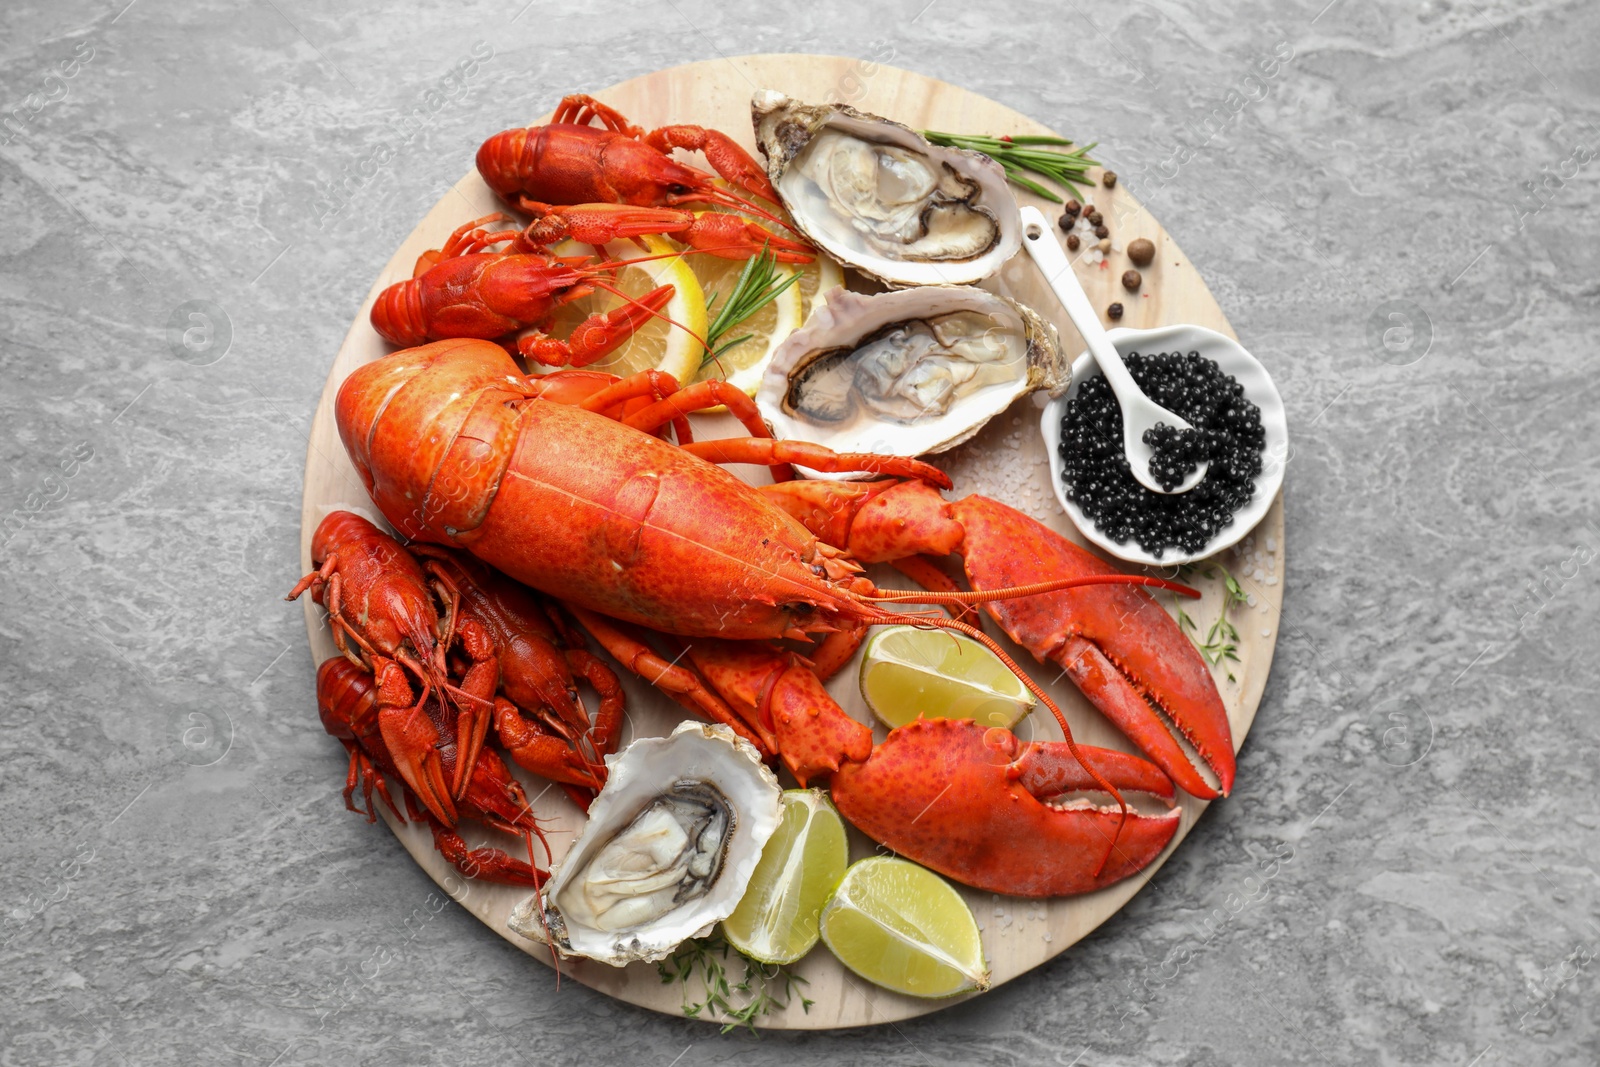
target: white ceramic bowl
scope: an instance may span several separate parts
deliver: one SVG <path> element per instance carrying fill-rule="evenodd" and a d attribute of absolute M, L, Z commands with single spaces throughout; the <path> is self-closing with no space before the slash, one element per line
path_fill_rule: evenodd
<path fill-rule="evenodd" d="M 1070 389 L 1044 406 L 1041 425 L 1052 474 L 1052 485 L 1058 501 L 1087 540 L 1124 561 L 1158 567 L 1193 562 L 1215 554 L 1237 543 L 1264 518 L 1279 490 L 1288 453 L 1287 421 L 1281 397 L 1265 368 L 1237 342 L 1217 332 L 1197 326 L 1183 324 L 1144 330 L 1120 327 L 1107 333 L 1120 354 L 1198 351 L 1201 356 L 1215 361 L 1223 373 L 1234 377 L 1244 388 L 1245 396 L 1258 406 L 1265 435 L 1262 470 L 1255 482 L 1255 491 L 1251 501 L 1198 552 L 1178 555 L 1169 549 L 1160 559 L 1142 550 L 1137 543 L 1109 541 L 1065 495 L 1062 479 L 1063 461 L 1059 451 L 1061 424 L 1066 405 L 1086 379 L 1100 375 L 1091 355 L 1085 351 L 1074 361 Z"/>

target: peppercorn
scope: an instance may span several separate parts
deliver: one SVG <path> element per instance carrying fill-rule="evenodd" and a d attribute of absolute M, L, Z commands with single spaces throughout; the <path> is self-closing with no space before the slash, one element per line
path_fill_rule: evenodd
<path fill-rule="evenodd" d="M 1130 291 L 1137 291 L 1140 287 L 1142 283 L 1142 277 L 1139 271 L 1130 269 L 1123 274 L 1121 280 L 1123 287 Z"/>
<path fill-rule="evenodd" d="M 1117 182 L 1117 174 L 1111 171 L 1107 171 L 1103 173 L 1102 184 L 1107 188 L 1114 188 Z"/>
<path fill-rule="evenodd" d="M 1094 232 L 1097 238 L 1106 239 L 1109 235 L 1109 230 L 1104 224 L 1097 224 L 1094 228 Z"/>
<path fill-rule="evenodd" d="M 1091 209 L 1087 215 L 1087 219 L 1091 226 L 1098 226 L 1102 224 L 1104 220 L 1102 213 L 1097 209 Z"/>
<path fill-rule="evenodd" d="M 1066 245 L 1069 251 L 1077 251 L 1081 243 L 1078 234 L 1069 234 L 1066 239 Z"/>
<path fill-rule="evenodd" d="M 1082 205 L 1075 199 L 1069 199 L 1064 206 L 1063 210 L 1067 214 L 1073 216 L 1079 215 L 1082 210 Z"/>
<path fill-rule="evenodd" d="M 1063 213 L 1058 220 L 1058 225 L 1063 232 L 1069 232 L 1076 224 L 1077 218 L 1071 214 Z"/>
<path fill-rule="evenodd" d="M 1119 302 L 1114 302 L 1109 305 L 1107 312 L 1108 317 L 1113 320 L 1119 320 L 1122 318 L 1124 311 L 1123 305 Z"/>
<path fill-rule="evenodd" d="M 1129 259 L 1136 265 L 1142 267 L 1147 266 L 1153 261 L 1155 250 L 1154 243 L 1145 238 L 1138 238 L 1130 243 L 1127 249 Z"/>

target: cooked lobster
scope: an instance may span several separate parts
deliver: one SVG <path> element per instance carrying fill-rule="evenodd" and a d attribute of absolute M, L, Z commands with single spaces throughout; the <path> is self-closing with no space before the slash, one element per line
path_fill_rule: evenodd
<path fill-rule="evenodd" d="M 1123 789 L 1171 800 L 1171 783 L 1160 769 L 1138 757 L 1077 745 L 1049 695 L 1018 668 L 1018 674 L 1055 715 L 1065 740 L 1025 743 L 965 721 L 927 721 L 894 730 L 882 746 L 828 697 L 811 662 L 774 644 L 902 620 L 959 629 L 984 642 L 1016 669 L 994 641 L 963 620 L 903 615 L 888 603 L 984 603 L 1033 653 L 1079 665 L 1074 678 L 1102 708 L 1147 693 L 1197 744 L 1226 791 L 1232 779 L 1232 746 L 1221 704 L 1203 661 L 1138 584 L 1189 590 L 1155 578 L 1118 574 L 1026 517 L 978 496 L 948 504 L 934 489 L 950 487 L 945 474 L 915 459 L 831 452 L 813 444 L 767 438 L 758 418 L 745 417 L 750 437 L 674 445 L 653 434 L 692 411 L 721 403 L 749 417 L 721 382 L 675 390 L 658 375 L 638 375 L 569 403 L 557 402 L 559 383 L 525 378 L 501 347 L 460 339 L 398 352 L 356 369 L 339 389 L 335 415 L 345 447 L 380 511 L 408 539 L 460 547 L 508 575 L 562 601 L 625 666 L 670 667 L 658 675 L 673 697 L 728 724 L 780 758 L 801 782 L 826 775 L 841 811 L 870 836 L 967 884 L 1016 895 L 1051 895 L 1096 889 L 1143 868 L 1158 855 L 1177 829 L 1177 813 L 1141 815 L 1122 804 Z M 727 462 L 768 464 L 786 478 L 790 462 L 823 471 L 861 470 L 906 480 L 835 498 L 801 489 L 756 489 L 715 465 Z M 911 556 L 960 550 L 976 591 L 893 592 L 876 589 L 858 573 L 869 558 L 898 560 L 914 573 L 934 571 Z M 634 627 L 684 638 L 690 666 L 661 661 Z M 1081 789 L 1115 796 L 1118 808 L 1050 803 Z M 1132 600 L 1109 601 L 1085 586 L 1115 587 Z M 1164 654 L 1175 660 L 1154 671 L 1150 660 Z M 665 392 L 642 410 L 634 401 Z"/>

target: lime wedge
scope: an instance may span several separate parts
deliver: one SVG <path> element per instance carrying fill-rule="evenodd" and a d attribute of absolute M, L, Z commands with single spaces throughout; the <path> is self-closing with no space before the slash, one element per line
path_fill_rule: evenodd
<path fill-rule="evenodd" d="M 938 875 L 907 860 L 881 856 L 864 859 L 851 866 L 821 916 L 821 938 L 843 964 L 866 980 L 890 990 L 920 997 L 945 997 L 989 988 L 989 975 L 975 918 L 959 893 Z"/>
<path fill-rule="evenodd" d="M 985 646 L 961 634 L 902 625 L 882 629 L 869 640 L 860 669 L 860 690 L 875 715 L 890 728 L 904 725 L 918 717 L 972 719 L 983 725 L 1011 728 L 1032 709 L 1036 700 L 1020 680 Z"/>
<path fill-rule="evenodd" d="M 765 964 L 788 964 L 801 958 L 817 943 L 821 910 L 844 874 L 849 859 L 844 823 L 824 793 L 816 789 L 786 791 L 782 796 L 781 822 L 767 843 L 746 891 L 733 913 L 723 923 L 724 937 L 739 951 Z"/>

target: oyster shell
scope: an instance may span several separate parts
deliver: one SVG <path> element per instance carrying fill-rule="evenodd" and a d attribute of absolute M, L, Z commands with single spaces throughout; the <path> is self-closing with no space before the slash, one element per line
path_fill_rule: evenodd
<path fill-rule="evenodd" d="M 1024 306 L 976 287 L 926 286 L 867 295 L 836 289 L 774 353 L 755 398 L 775 437 L 807 440 L 841 451 L 914 456 L 940 452 L 963 442 L 1024 393 L 1043 388 L 1055 395 L 1070 385 L 1070 365 L 1061 352 L 1055 328 Z M 851 474 L 832 477 L 861 478 L 873 475 Z"/>
<path fill-rule="evenodd" d="M 686 939 L 703 935 L 734 910 L 779 819 L 781 789 L 755 748 L 724 725 L 684 722 L 667 738 L 641 738 L 608 760 L 608 781 L 590 808 L 588 824 L 554 872 L 543 893 L 527 898 L 514 909 L 507 926 L 523 936 L 553 943 L 563 955 L 587 957 L 619 967 L 632 962 L 661 960 Z"/>
<path fill-rule="evenodd" d="M 760 90 L 751 101 L 757 143 L 766 158 L 769 177 L 799 230 L 835 258 L 892 286 L 973 283 L 992 274 L 1021 247 L 1021 219 L 1002 166 L 983 154 L 933 145 L 907 126 L 842 105 L 806 105 L 773 90 Z"/>

